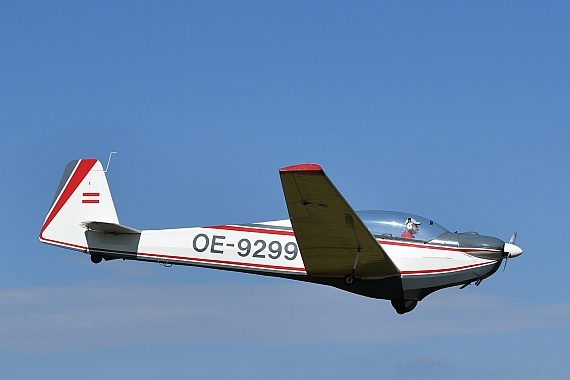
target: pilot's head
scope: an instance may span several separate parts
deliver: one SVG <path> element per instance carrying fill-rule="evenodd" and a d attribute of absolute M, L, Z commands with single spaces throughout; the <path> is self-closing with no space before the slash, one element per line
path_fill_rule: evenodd
<path fill-rule="evenodd" d="M 406 222 L 406 230 L 413 234 L 416 234 L 419 230 L 419 225 L 421 225 L 421 222 L 416 221 L 414 218 L 408 218 Z"/>

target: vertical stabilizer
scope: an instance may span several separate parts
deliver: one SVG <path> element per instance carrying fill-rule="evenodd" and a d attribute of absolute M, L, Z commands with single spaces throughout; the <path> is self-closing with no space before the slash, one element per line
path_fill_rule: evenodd
<path fill-rule="evenodd" d="M 86 229 L 82 223 L 93 221 L 118 224 L 118 219 L 104 170 L 100 162 L 95 159 L 82 159 L 69 162 L 65 170 L 51 207 L 41 229 L 39 237 L 41 242 L 83 251 L 87 251 Z"/>

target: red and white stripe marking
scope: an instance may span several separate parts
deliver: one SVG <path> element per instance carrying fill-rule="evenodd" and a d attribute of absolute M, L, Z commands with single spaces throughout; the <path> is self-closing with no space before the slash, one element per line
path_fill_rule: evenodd
<path fill-rule="evenodd" d="M 98 204 L 99 202 L 100 193 L 83 193 L 82 203 L 85 204 Z"/>

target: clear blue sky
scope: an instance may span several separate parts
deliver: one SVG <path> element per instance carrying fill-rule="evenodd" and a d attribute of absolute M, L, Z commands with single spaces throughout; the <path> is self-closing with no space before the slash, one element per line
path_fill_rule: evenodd
<path fill-rule="evenodd" d="M 0 377 L 4 379 L 156 379 L 221 378 L 328 379 L 363 378 L 482 379 L 566 379 L 569 372 L 570 313 L 568 231 L 570 88 L 570 6 L 568 2 L 381 2 L 295 1 L 281 2 L 1 1 L 0 6 L 0 206 Z M 397 316 L 387 301 L 373 300 L 316 285 L 191 267 L 164 268 L 156 264 L 115 261 L 93 265 L 85 255 L 40 244 L 37 237 L 67 161 L 90 156 L 105 162 L 110 151 L 116 151 L 108 177 L 121 223 L 143 229 L 277 220 L 287 216 L 277 169 L 301 162 L 318 162 L 355 209 L 403 210 L 431 218 L 451 230 L 470 231 L 508 239 L 515 229 L 524 254 L 481 285 L 443 290 L 425 298 L 411 314 Z"/>

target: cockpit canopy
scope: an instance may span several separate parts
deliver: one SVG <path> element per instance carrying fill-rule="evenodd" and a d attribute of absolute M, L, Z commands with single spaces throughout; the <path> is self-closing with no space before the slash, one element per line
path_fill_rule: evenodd
<path fill-rule="evenodd" d="M 421 223 L 418 227 L 418 231 L 414 235 L 415 240 L 430 241 L 449 231 L 440 225 L 430 220 L 420 216 L 398 212 L 388 211 L 357 211 L 356 213 L 370 230 L 373 235 L 388 238 L 401 238 L 406 229 L 406 222 L 411 218 Z"/>
<path fill-rule="evenodd" d="M 452 233 L 440 225 L 430 220 L 417 215 L 388 211 L 356 211 L 358 215 L 374 236 L 387 239 L 406 239 L 427 242 L 431 244 L 459 247 L 468 247 L 489 249 L 502 251 L 505 243 L 501 240 L 497 238 L 486 236 L 482 236 L 475 232 L 456 233 Z M 404 235 L 406 228 L 406 223 L 410 218 L 421 223 L 413 235 L 408 234 Z M 502 256 L 497 257 L 492 257 L 499 260 Z"/>

